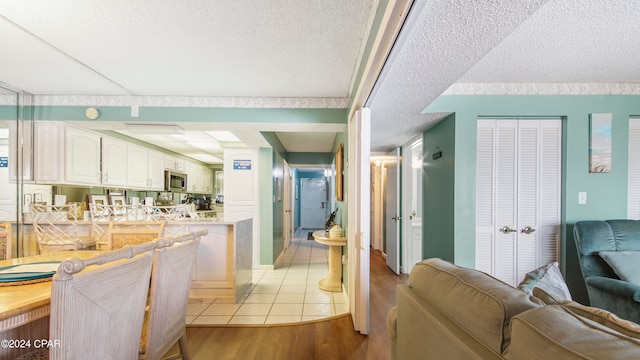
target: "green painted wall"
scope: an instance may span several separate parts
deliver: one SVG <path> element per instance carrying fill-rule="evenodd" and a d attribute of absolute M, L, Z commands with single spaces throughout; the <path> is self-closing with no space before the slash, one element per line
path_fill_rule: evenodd
<path fill-rule="evenodd" d="M 456 204 L 453 179 L 455 175 L 455 116 L 451 115 L 424 134 L 423 143 L 423 151 L 425 155 L 423 163 L 423 197 L 430 200 L 423 205 L 423 258 L 431 258 L 436 257 L 455 262 L 454 245 L 454 205 Z M 439 151 L 442 153 L 442 157 L 434 160 L 431 155 Z"/>
<path fill-rule="evenodd" d="M 260 265 L 273 265 L 274 238 L 272 198 L 273 192 L 273 179 L 272 164 L 273 152 L 272 148 L 260 148 L 258 156 L 259 158 L 259 183 L 261 184 L 259 194 L 260 199 L 259 203 L 260 221 Z"/>
<path fill-rule="evenodd" d="M 474 266 L 475 192 L 475 165 L 476 123 L 477 117 L 560 117 L 564 120 L 563 127 L 562 202 L 561 261 L 567 281 L 574 297 L 577 301 L 585 302 L 587 298 L 576 255 L 575 243 L 572 234 L 572 225 L 578 220 L 626 218 L 627 204 L 628 118 L 640 114 L 640 96 L 604 95 L 582 96 L 548 96 L 538 95 L 496 96 L 441 96 L 428 107 L 423 112 L 455 112 L 455 160 L 454 173 L 449 175 L 450 181 L 455 183 L 454 192 L 455 210 L 453 214 L 454 233 L 453 244 L 442 244 L 443 249 L 454 246 L 454 261 L 464 266 Z M 593 174 L 588 172 L 589 114 L 598 112 L 613 113 L 613 164 L 611 173 Z M 577 205 L 579 191 L 587 192 L 588 201 L 586 205 Z M 437 206 L 425 193 L 425 208 Z M 437 129 L 433 128 L 424 133 L 426 139 Z M 425 227 L 425 233 L 438 230 Z M 429 169 L 425 168 L 426 177 Z"/>
<path fill-rule="evenodd" d="M 168 122 L 245 122 L 268 123 L 320 123 L 324 124 L 341 123 L 346 123 L 346 109 L 295 109 L 273 108 L 210 108 L 182 107 L 139 107 L 139 117 L 130 117 L 131 108 L 127 106 L 96 106 L 100 113 L 97 121 Z M 39 120 L 88 121 L 84 114 L 85 106 L 35 106 L 34 119 Z"/>

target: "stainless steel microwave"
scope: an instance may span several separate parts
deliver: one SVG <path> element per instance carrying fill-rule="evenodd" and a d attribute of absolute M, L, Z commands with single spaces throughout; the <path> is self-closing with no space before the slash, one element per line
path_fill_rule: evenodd
<path fill-rule="evenodd" d="M 165 170 L 165 191 L 176 192 L 187 192 L 187 176 L 186 174 L 168 170 Z"/>

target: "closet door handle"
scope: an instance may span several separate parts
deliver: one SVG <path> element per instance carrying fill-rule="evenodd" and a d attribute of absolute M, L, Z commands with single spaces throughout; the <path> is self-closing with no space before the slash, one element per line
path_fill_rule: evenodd
<path fill-rule="evenodd" d="M 526 226 L 521 229 L 521 233 L 528 234 L 530 234 L 536 231 L 535 230 L 533 227 L 529 226 Z"/>
<path fill-rule="evenodd" d="M 513 232 L 517 232 L 517 230 L 512 228 L 508 226 L 504 226 L 502 227 L 498 230 L 504 234 L 507 234 Z"/>

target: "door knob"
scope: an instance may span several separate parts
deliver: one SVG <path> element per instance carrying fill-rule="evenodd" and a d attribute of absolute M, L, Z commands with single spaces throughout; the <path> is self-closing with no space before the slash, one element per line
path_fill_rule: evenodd
<path fill-rule="evenodd" d="M 507 234 L 513 232 L 517 232 L 517 230 L 512 228 L 508 226 L 504 226 L 500 228 L 499 231 L 505 234 Z"/>
<path fill-rule="evenodd" d="M 401 217 L 396 215 L 397 216 L 392 217 L 392 221 L 393 219 L 395 223 L 396 221 L 396 223 L 401 220 Z"/>
<path fill-rule="evenodd" d="M 528 234 L 530 234 L 536 231 L 535 230 L 533 227 L 529 226 L 526 226 L 521 229 L 521 233 Z"/>

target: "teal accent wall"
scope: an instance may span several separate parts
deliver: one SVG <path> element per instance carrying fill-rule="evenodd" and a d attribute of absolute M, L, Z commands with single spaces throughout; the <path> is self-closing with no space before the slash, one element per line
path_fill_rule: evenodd
<path fill-rule="evenodd" d="M 455 167 L 455 116 L 451 115 L 425 133 L 423 141 L 423 154 L 426 154 L 423 163 L 423 198 L 428 199 L 423 206 L 423 258 L 441 258 L 450 262 L 455 262 L 454 209 L 456 205 L 454 187 Z M 439 150 L 443 157 L 433 160 L 431 155 Z"/>
<path fill-rule="evenodd" d="M 335 155 L 331 153 L 319 153 L 297 152 L 287 152 L 287 160 L 290 166 L 294 167 L 297 165 L 330 165 Z"/>
<path fill-rule="evenodd" d="M 259 203 L 260 219 L 260 253 L 259 257 L 260 261 L 260 265 L 273 265 L 274 234 L 273 225 L 274 224 L 272 203 L 273 187 L 273 176 L 272 167 L 273 152 L 272 148 L 260 148 L 258 153 L 259 161 L 259 178 L 260 188 L 259 195 L 260 199 Z"/>
<path fill-rule="evenodd" d="M 18 107 L 15 105 L 1 105 L 0 108 L 0 120 L 6 120 L 15 121 L 18 117 Z"/>
<path fill-rule="evenodd" d="M 184 107 L 139 107 L 139 117 L 131 117 L 131 108 L 127 106 L 96 106 L 100 113 L 97 121 L 166 122 L 244 122 L 271 123 L 312 123 L 331 124 L 335 123 L 342 124 L 346 123 L 346 109 L 296 109 L 274 108 L 206 108 Z M 88 121 L 84 114 L 86 106 L 35 106 L 34 120 Z"/>
<path fill-rule="evenodd" d="M 425 234 L 432 232 L 446 233 L 445 229 L 453 222 L 454 236 L 446 240 L 446 244 L 437 244 L 435 251 L 446 254 L 453 246 L 454 262 L 464 266 L 473 266 L 475 254 L 475 165 L 476 121 L 478 117 L 559 117 L 563 119 L 563 139 L 561 241 L 561 254 L 560 261 L 568 284 L 574 298 L 584 304 L 587 300 L 586 292 L 577 259 L 572 225 L 578 220 L 626 218 L 627 207 L 628 119 L 640 114 L 640 96 L 610 95 L 570 96 L 532 95 L 510 96 L 494 95 L 470 96 L 441 96 L 423 111 L 427 113 L 455 112 L 455 163 L 453 173 L 444 168 L 439 175 L 454 183 L 454 212 L 446 214 L 449 219 L 429 228 L 425 225 Z M 613 113 L 613 163 L 611 173 L 589 173 L 589 113 Z M 430 198 L 425 189 L 424 203 L 426 218 L 428 209 L 437 208 L 436 199 Z M 587 192 L 587 205 L 577 205 L 578 193 L 582 191 Z M 436 126 L 424 132 L 425 142 L 435 138 Z M 429 173 L 430 169 L 424 166 L 426 179 L 436 175 Z M 425 235 L 425 249 L 433 249 L 433 244 L 429 243 Z M 429 158 L 432 154 L 425 151 L 425 157 Z"/>

